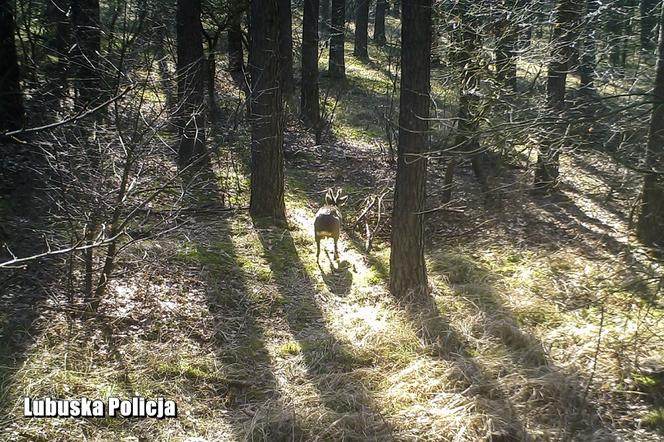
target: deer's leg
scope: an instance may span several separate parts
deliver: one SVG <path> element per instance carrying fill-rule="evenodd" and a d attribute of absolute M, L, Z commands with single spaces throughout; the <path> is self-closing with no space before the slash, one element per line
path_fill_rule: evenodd
<path fill-rule="evenodd" d="M 335 237 L 334 240 L 334 256 L 335 260 L 337 260 L 339 259 L 338 254 L 338 246 L 337 248 L 338 237 Z"/>
<path fill-rule="evenodd" d="M 320 238 L 318 237 L 316 237 L 317 252 L 316 256 L 317 258 L 317 262 L 319 261 L 320 247 Z"/>

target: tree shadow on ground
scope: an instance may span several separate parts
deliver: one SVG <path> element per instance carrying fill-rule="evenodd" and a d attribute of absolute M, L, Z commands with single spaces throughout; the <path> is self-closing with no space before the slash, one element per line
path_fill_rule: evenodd
<path fill-rule="evenodd" d="M 468 350 L 471 346 L 463 340 L 447 319 L 443 317 L 431 297 L 421 302 L 403 303 L 397 299 L 397 303 L 405 314 L 411 328 L 430 351 L 430 356 L 438 358 L 454 365 L 456 375 L 461 382 L 463 395 L 469 398 L 481 398 L 479 412 L 491 416 L 492 426 L 488 439 L 495 442 L 528 440 L 528 436 L 515 408 L 496 380 L 487 375 L 476 359 Z M 361 251 L 362 256 L 380 276 L 383 281 L 389 281 L 389 270 L 382 261 L 371 254 Z M 355 235 L 347 235 L 357 251 L 362 250 L 362 241 Z"/>
<path fill-rule="evenodd" d="M 625 245 L 613 237 L 609 232 L 613 232 L 613 228 L 602 221 L 589 215 L 578 206 L 576 202 L 562 192 L 558 192 L 539 197 L 533 200 L 542 211 L 549 215 L 558 226 L 558 231 L 565 241 L 578 242 L 579 237 L 582 236 L 600 243 L 610 252 L 617 255 L 625 249 Z M 582 250 L 590 256 L 598 252 L 597 244 L 581 243 Z"/>
<path fill-rule="evenodd" d="M 441 311 L 434 298 L 428 298 L 420 302 L 400 304 L 406 314 L 413 329 L 436 357 L 454 364 L 467 381 L 465 395 L 486 399 L 484 413 L 494 416 L 496 424 L 491 440 L 530 440 L 533 436 L 528 432 L 542 426 L 554 430 L 557 438 L 565 440 L 584 434 L 591 439 L 602 435 L 611 441 L 611 430 L 604 425 L 597 411 L 584 397 L 585 386 L 574 373 L 568 373 L 554 365 L 548 357 L 540 340 L 522 329 L 515 318 L 502 304 L 492 285 L 468 282 L 468 284 L 451 284 L 455 300 L 461 300 L 470 311 L 475 310 L 474 316 L 484 318 L 476 332 L 482 340 L 489 336 L 501 343 L 514 368 L 502 367 L 500 373 L 489 373 L 479 364 L 475 349 L 471 351 L 472 345 L 461 337 Z M 363 252 L 364 257 L 385 281 L 389 280 L 389 272 L 382 260 Z M 535 399 L 527 401 L 528 415 L 524 414 L 521 400 L 518 407 L 511 398 L 519 398 L 529 394 Z M 520 376 L 523 381 L 518 384 L 511 384 L 500 379 L 509 374 Z M 355 235 L 347 235 L 356 250 L 362 250 L 362 241 Z M 481 273 L 488 273 L 488 269 L 482 268 Z"/>
<path fill-rule="evenodd" d="M 203 264 L 206 296 L 210 314 L 214 317 L 214 340 L 216 348 L 216 357 L 223 367 L 223 381 L 216 388 L 216 394 L 222 398 L 223 407 L 230 411 L 230 417 L 237 434 L 248 440 L 279 441 L 306 440 L 307 432 L 301 428 L 296 418 L 294 409 L 282 395 L 271 362 L 271 358 L 266 346 L 268 321 L 272 305 L 252 291 L 248 284 L 243 268 L 244 263 L 233 242 L 233 229 L 226 216 L 214 214 L 211 219 L 198 215 L 196 221 L 199 227 L 192 237 L 195 249 L 193 258 Z M 243 216 L 236 211 L 235 216 Z"/>
<path fill-rule="evenodd" d="M 519 370 L 524 378 L 522 383 L 513 394 L 525 393 L 529 388 L 533 400 L 527 401 L 532 413 L 537 412 L 550 428 L 555 428 L 558 437 L 564 440 L 575 437 L 596 438 L 601 434 L 610 440 L 611 430 L 604 425 L 603 421 L 595 407 L 587 401 L 584 392 L 586 387 L 577 374 L 569 373 L 557 367 L 546 355 L 542 342 L 536 337 L 520 328 L 516 320 L 498 300 L 493 288 L 489 286 L 483 291 L 474 291 L 471 297 L 467 291 L 455 292 L 466 296 L 459 296 L 470 308 L 477 307 L 483 314 L 485 332 L 501 341 L 513 363 Z"/>
<path fill-rule="evenodd" d="M 596 409 L 587 401 L 584 394 L 585 388 L 576 374 L 566 372 L 556 366 L 547 355 L 540 340 L 520 327 L 516 319 L 502 303 L 489 281 L 497 276 L 489 276 L 488 281 L 483 283 L 468 281 L 464 284 L 450 284 L 455 300 L 462 301 L 472 318 L 482 319 L 474 333 L 484 342 L 488 337 L 502 343 L 502 348 L 488 348 L 484 351 L 505 351 L 513 366 L 500 366 L 498 371 L 487 376 L 492 390 L 485 392 L 500 402 L 504 402 L 510 411 L 508 417 L 515 419 L 512 429 L 517 431 L 518 440 L 527 440 L 533 436 L 528 431 L 538 430 L 543 426 L 549 431 L 553 429 L 556 439 L 567 440 L 579 437 L 596 440 L 601 435 L 611 441 L 611 430 L 605 426 Z M 450 342 L 451 328 L 448 321 L 442 318 L 432 298 L 426 302 L 424 308 L 419 305 L 406 307 L 414 312 L 413 319 L 424 316 L 427 322 L 432 324 L 432 337 L 441 341 L 464 360 L 473 360 L 457 337 Z M 524 403 L 519 399 L 519 411 L 516 410 L 510 398 L 517 398 L 525 396 L 532 398 Z M 505 381 L 509 376 L 519 376 L 519 383 Z M 527 422 L 526 426 L 519 421 L 518 415 Z M 463 346 L 460 352 L 455 350 L 457 345 Z M 481 273 L 487 273 L 488 269 L 481 269 Z"/>
<path fill-rule="evenodd" d="M 261 324 L 267 307 L 254 300 L 249 291 L 228 226 L 216 219 L 213 223 L 216 233 L 199 239 L 196 245 L 197 252 L 207 262 L 208 272 L 206 276 L 208 309 L 215 320 L 214 338 L 217 349 L 217 357 L 224 367 L 224 376 L 227 381 L 219 393 L 224 399 L 226 409 L 233 411 L 237 432 L 252 440 L 303 440 L 306 434 L 299 426 L 281 394 L 270 361 L 270 356 L 266 348 L 266 338 L 264 328 Z"/>
<path fill-rule="evenodd" d="M 10 411 L 18 405 L 9 403 L 9 393 L 14 383 L 14 377 L 27 357 L 31 346 L 39 334 L 38 321 L 42 315 L 52 284 L 56 282 L 57 266 L 47 259 L 31 261 L 24 268 L 10 269 L 0 269 L 0 436 L 4 426 L 11 420 Z M 33 182 L 26 180 L 31 186 L 19 186 L 13 192 L 8 194 L 6 200 L 0 199 L 0 215 L 3 223 L 0 227 L 0 239 L 16 256 L 23 257 L 43 252 L 46 244 L 36 237 L 43 228 L 43 202 L 35 197 Z M 4 246 L 0 251 L 0 262 L 12 259 L 11 255 Z"/>
<path fill-rule="evenodd" d="M 584 256 L 590 259 L 599 260 L 606 259 L 606 252 L 621 259 L 625 268 L 616 270 L 615 278 L 622 275 L 627 279 L 636 278 L 645 282 L 655 277 L 652 269 L 636 256 L 636 251 L 629 241 L 622 242 L 617 240 L 614 235 L 615 229 L 598 219 L 590 216 L 572 199 L 560 191 L 553 194 L 535 197 L 533 201 L 549 220 L 543 219 L 540 214 L 527 212 L 526 216 L 529 220 L 528 225 L 540 226 L 538 236 L 546 236 L 545 243 L 553 245 L 558 249 L 564 245 L 577 249 Z M 647 290 L 643 284 L 636 284 L 631 289 L 629 285 L 623 287 L 650 304 L 656 302 L 657 293 Z"/>
<path fill-rule="evenodd" d="M 629 214 L 625 207 L 613 196 L 613 192 L 625 202 L 638 196 L 637 192 L 641 189 L 636 184 L 633 179 L 630 184 L 630 178 L 627 173 L 621 175 L 616 171 L 607 171 L 590 162 L 586 155 L 577 154 L 572 156 L 572 161 L 575 166 L 592 176 L 600 179 L 605 186 L 609 188 L 609 193 L 605 195 L 582 193 L 581 190 L 574 188 L 575 192 L 590 198 L 594 202 L 610 212 L 623 221 L 627 219 Z M 628 206 L 632 204 L 627 203 Z"/>
<path fill-rule="evenodd" d="M 524 415 L 537 416 L 536 424 L 544 424 L 548 430 L 554 430 L 557 438 L 564 440 L 581 437 L 588 440 L 600 437 L 611 440 L 611 429 L 605 425 L 598 411 L 587 399 L 585 392 L 587 387 L 581 380 L 578 374 L 564 370 L 556 366 L 547 355 L 542 341 L 522 328 L 512 313 L 504 306 L 493 283 L 500 278 L 483 265 L 472 260 L 465 263 L 473 268 L 467 270 L 468 278 L 449 284 L 455 300 L 462 301 L 468 316 L 480 319 L 477 328 L 473 333 L 479 335 L 483 341 L 488 337 L 502 344 L 500 348 L 494 348 L 489 351 L 504 351 L 511 362 L 501 367 L 501 376 L 508 374 L 519 377 L 520 383 L 505 383 L 505 388 L 510 388 L 509 397 L 521 397 L 529 395 Z M 484 275 L 480 281 L 475 281 L 478 275 Z"/>
<path fill-rule="evenodd" d="M 14 271 L 1 270 L 4 274 L 0 275 L 0 341 L 0 436 L 4 426 L 9 423 L 10 411 L 19 405 L 11 403 L 9 394 L 14 383 L 14 376 L 28 356 L 30 347 L 40 333 L 37 327 L 37 322 L 42 313 L 42 309 L 48 295 L 47 288 L 50 274 L 48 270 L 34 268 L 25 273 L 20 270 Z"/>
<path fill-rule="evenodd" d="M 392 105 L 390 96 L 386 92 L 389 86 L 380 80 L 364 78 L 353 75 L 347 75 L 346 79 L 323 79 L 320 86 L 322 95 L 329 95 L 328 100 L 334 99 L 338 100 L 334 115 L 327 115 L 333 120 L 338 131 L 349 132 L 348 128 L 352 128 L 350 134 L 360 135 L 364 138 L 377 138 L 385 136 L 385 123 L 381 114 Z M 334 134 L 331 130 L 325 134 L 325 138 Z M 328 106 L 332 105 L 331 101 Z"/>
<path fill-rule="evenodd" d="M 442 316 L 432 297 L 431 299 L 410 302 L 406 305 L 400 304 L 409 321 L 411 326 L 417 333 L 419 338 L 431 351 L 433 356 L 450 363 L 455 367 L 455 374 L 466 381 L 462 394 L 467 397 L 477 399 L 478 411 L 490 417 L 490 433 L 486 436 L 488 440 L 496 442 L 529 440 L 529 436 L 516 408 L 497 380 L 487 373 L 478 361 L 469 351 L 470 345 L 461 338 L 448 319 Z"/>
<path fill-rule="evenodd" d="M 346 344 L 335 337 L 326 327 L 324 313 L 318 303 L 319 293 L 309 275 L 308 271 L 300 258 L 290 231 L 268 226 L 261 219 L 254 219 L 254 227 L 258 234 L 275 283 L 285 302 L 281 314 L 286 320 L 290 331 L 299 345 L 308 376 L 316 389 L 322 405 L 326 410 L 325 421 L 335 422 L 328 429 L 321 428 L 316 437 L 325 439 L 330 437 L 334 438 L 339 436 L 334 427 L 340 427 L 346 440 L 388 440 L 393 438 L 391 428 L 376 408 L 367 392 L 366 387 L 353 378 L 353 371 L 372 364 L 369 360 L 358 359 L 348 348 Z M 341 286 L 346 291 L 345 284 L 350 285 L 348 279 Z"/>

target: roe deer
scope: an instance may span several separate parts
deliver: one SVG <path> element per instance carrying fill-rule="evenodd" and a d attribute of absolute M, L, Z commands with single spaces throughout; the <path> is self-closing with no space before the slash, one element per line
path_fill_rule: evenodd
<path fill-rule="evenodd" d="M 325 194 L 325 205 L 320 208 L 316 214 L 314 223 L 315 237 L 317 248 L 317 262 L 319 261 L 320 247 L 320 241 L 324 238 L 333 238 L 334 242 L 334 258 L 338 261 L 338 249 L 337 244 L 341 228 L 342 216 L 339 208 L 346 202 L 348 196 L 341 196 L 341 188 L 335 192 L 330 187 Z"/>

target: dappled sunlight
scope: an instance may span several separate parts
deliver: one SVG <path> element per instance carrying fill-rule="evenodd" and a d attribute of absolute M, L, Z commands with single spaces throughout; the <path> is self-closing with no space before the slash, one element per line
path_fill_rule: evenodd
<path fill-rule="evenodd" d="M 615 367 L 611 368 L 611 354 L 597 355 L 598 339 L 606 341 L 626 318 L 606 320 L 601 330 L 598 316 L 579 315 L 576 311 L 565 312 L 560 293 L 562 287 L 571 294 L 586 290 L 591 302 L 596 302 L 598 294 L 591 287 L 601 285 L 603 276 L 592 263 L 564 252 L 549 257 L 507 249 L 489 252 L 466 251 L 460 257 L 455 249 L 434 257 L 431 269 L 443 272 L 443 279 L 433 279 L 439 288 L 441 299 L 439 306 L 466 341 L 472 343 L 485 368 L 507 393 L 520 412 L 530 431 L 555 435 L 555 428 L 561 424 L 560 413 L 568 413 L 568 401 L 581 404 L 580 394 L 586 386 L 579 378 L 582 373 L 589 374 L 596 371 L 595 379 L 606 379 L 616 375 Z M 522 396 L 529 390 L 541 391 L 540 407 L 524 406 Z M 577 405 L 587 416 L 589 428 L 596 424 L 596 411 L 583 405 Z M 621 328 L 617 335 L 624 336 L 625 330 Z"/>
<path fill-rule="evenodd" d="M 601 220 L 602 226 L 598 226 L 596 222 L 590 222 L 584 219 L 577 219 L 578 222 L 586 228 L 596 233 L 605 234 L 611 234 L 619 243 L 628 244 L 628 226 L 624 216 L 620 217 L 613 213 L 605 207 L 607 200 L 611 199 L 611 195 L 614 191 L 613 187 L 608 186 L 600 179 L 591 175 L 583 170 L 566 165 L 562 173 L 579 188 L 575 195 L 563 189 L 564 193 L 569 194 L 587 217 L 597 220 Z M 572 161 L 563 159 L 562 164 L 563 166 Z"/>
<path fill-rule="evenodd" d="M 357 374 L 369 388 L 371 396 L 390 422 L 399 422 L 416 412 L 419 417 L 412 434 L 431 435 L 443 430 L 465 434 L 461 440 L 465 440 L 512 426 L 504 417 L 504 405 L 483 403 L 477 394 L 468 394 L 468 374 L 476 370 L 474 364 L 459 363 L 434 356 L 442 342 L 432 342 L 424 336 L 439 332 L 413 321 L 394 301 L 385 289 L 385 282 L 369 262 L 367 254 L 357 250 L 353 242 L 342 234 L 341 259 L 353 273 L 352 286 L 348 297 L 321 298 L 321 306 L 324 310 L 330 332 L 342 342 L 361 360 L 371 361 L 371 365 L 357 370 Z M 313 250 L 313 236 L 307 234 L 313 218 L 313 211 L 300 202 L 289 209 L 291 226 L 296 227 L 290 232 L 297 243 Z M 305 253 L 302 257 L 304 265 L 311 278 L 324 278 L 328 271 L 323 264 L 321 270 L 313 266 L 314 254 Z M 298 354 L 303 351 L 302 344 L 286 344 L 282 351 Z M 483 422 L 488 414 L 494 417 L 492 421 Z M 431 326 L 438 328 L 439 324 L 431 322 Z M 340 270 L 332 268 L 330 274 Z"/>
<path fill-rule="evenodd" d="M 336 263 L 331 260 L 332 254 L 332 240 L 321 240 L 321 271 L 327 274 L 333 274 L 345 266 L 352 272 L 354 283 L 351 289 L 373 290 L 382 290 L 380 279 L 376 277 L 373 269 L 349 241 L 347 235 L 342 233 L 339 242 L 340 262 Z M 306 263 L 315 257 L 315 247 L 313 226 L 315 211 L 302 205 L 289 208 L 289 219 L 299 229 L 293 234 L 301 239 L 305 247 L 303 259 Z M 316 277 L 319 272 L 314 272 L 311 276 Z M 310 249 L 311 255 L 307 253 Z"/>
<path fill-rule="evenodd" d="M 447 434 L 456 435 L 459 440 L 468 440 L 479 439 L 490 433 L 492 428 L 502 426 L 487 421 L 477 397 L 465 394 L 467 384 L 454 365 L 443 361 L 418 358 L 403 369 L 390 375 L 385 379 L 386 389 L 382 394 L 382 399 L 396 420 L 417 419 L 417 425 L 413 430 L 417 434 Z"/>
<path fill-rule="evenodd" d="M 354 341 L 361 346 L 365 344 L 368 339 L 370 334 L 383 332 L 387 326 L 386 312 L 378 306 L 350 306 L 348 305 L 344 308 L 340 308 L 336 313 L 351 325 L 355 325 L 357 337 L 363 336 L 363 339 Z"/>

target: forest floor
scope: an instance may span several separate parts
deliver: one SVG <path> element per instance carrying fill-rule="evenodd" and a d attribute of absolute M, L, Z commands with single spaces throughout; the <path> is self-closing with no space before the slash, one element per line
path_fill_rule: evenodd
<path fill-rule="evenodd" d="M 563 157 L 560 192 L 539 197 L 529 192 L 530 180 L 509 168 L 499 177 L 501 192 L 486 202 L 467 165 L 458 167 L 452 209 L 435 211 L 427 215 L 427 258 L 433 304 L 417 307 L 400 305 L 387 291 L 389 253 L 388 224 L 377 230 L 372 251 L 365 252 L 362 230 L 351 229 L 369 194 L 388 188 L 395 174 L 377 140 L 382 127 L 372 112 L 390 80 L 372 65 L 355 61 L 349 51 L 347 90 L 338 108 L 333 130 L 319 146 L 296 122 L 289 125 L 286 136 L 288 229 L 271 227 L 249 217 L 245 209 L 228 211 L 213 203 L 187 216 L 185 226 L 157 239 L 141 242 L 129 251 L 96 320 L 70 316 L 57 292 L 37 306 L 38 316 L 25 331 L 31 343 L 7 370 L 0 393 L 0 436 L 8 440 L 157 440 L 180 441 L 252 440 L 495 440 L 661 440 L 664 429 L 663 379 L 658 377 L 664 357 L 664 308 L 662 295 L 648 279 L 661 276 L 661 267 L 629 238 L 628 219 L 639 179 L 598 152 L 578 151 Z M 22 419 L 22 397 L 127 397 L 135 395 L 173 399 L 179 404 L 177 419 Z M 327 187 L 341 187 L 350 195 L 338 262 L 333 260 L 330 241 L 317 265 L 312 220 Z M 444 166 L 431 161 L 427 205 L 440 207 Z M 245 158 L 249 143 L 247 129 L 241 126 L 230 148 Z M 246 204 L 248 191 L 245 172 L 239 170 L 239 205 Z M 9 324 L 9 311 L 0 320 Z"/>

